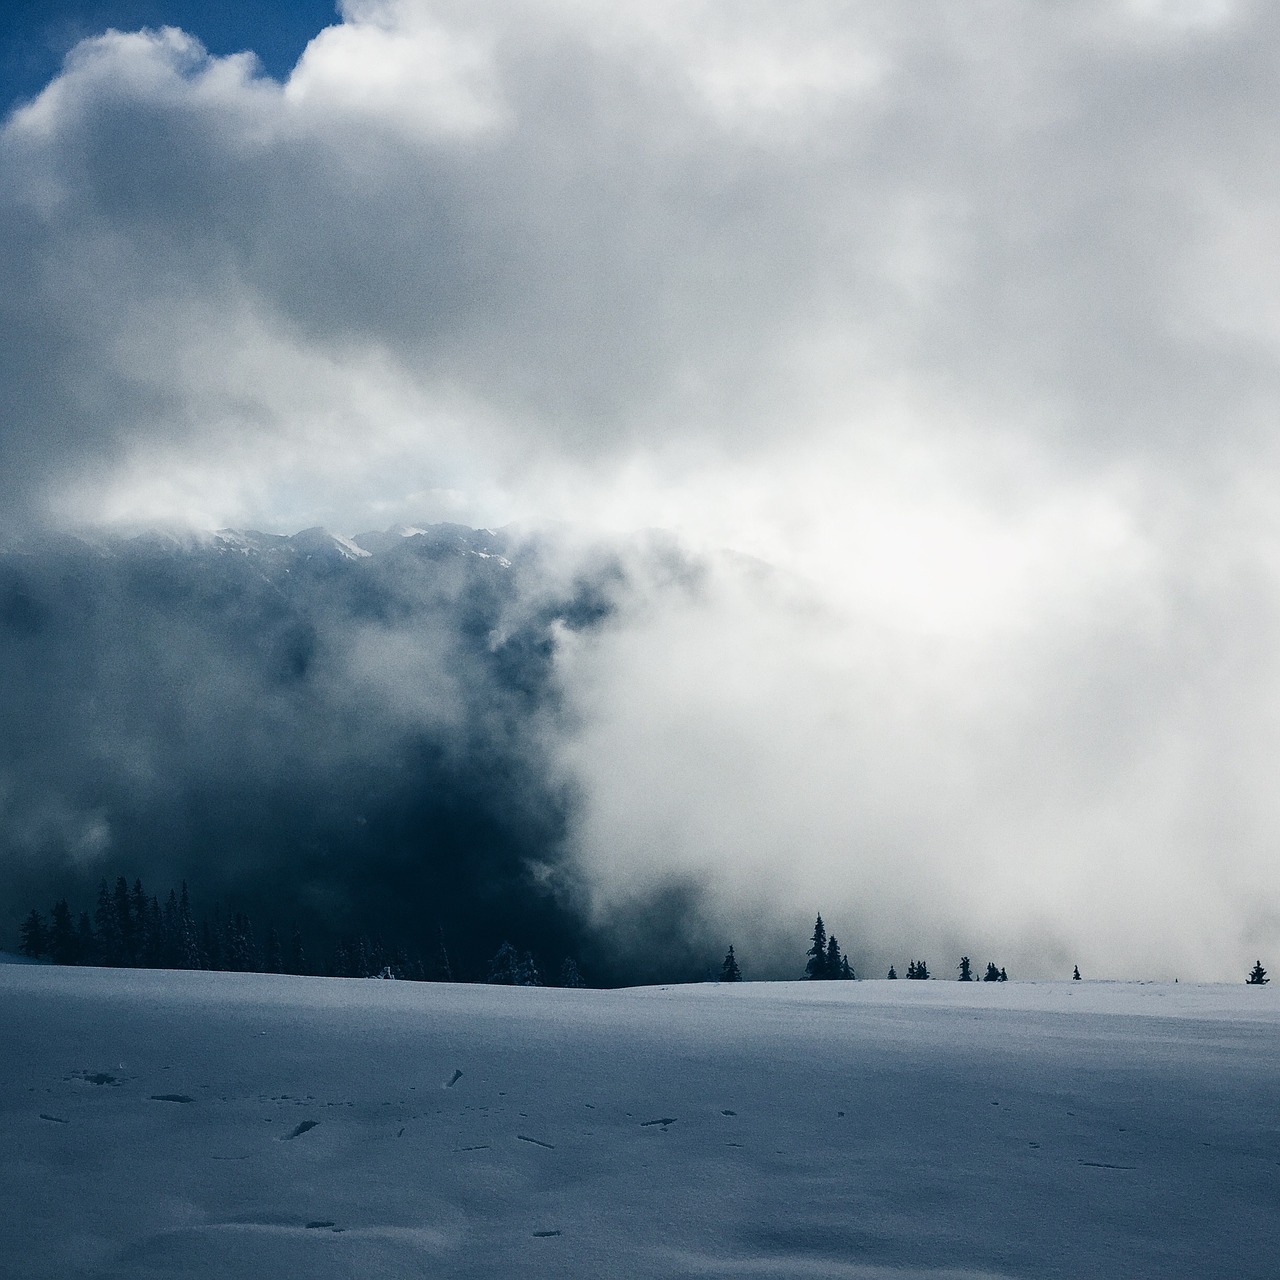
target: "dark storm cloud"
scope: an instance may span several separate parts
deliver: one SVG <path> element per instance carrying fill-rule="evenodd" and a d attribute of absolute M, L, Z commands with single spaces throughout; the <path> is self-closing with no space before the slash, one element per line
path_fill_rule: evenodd
<path fill-rule="evenodd" d="M 0 892 L 7 921 L 61 894 L 90 907 L 99 878 L 141 877 L 151 892 L 188 880 L 197 903 L 231 902 L 285 932 L 296 921 L 318 947 L 349 935 L 379 936 L 435 956 L 443 937 L 459 976 L 478 976 L 503 937 L 534 950 L 552 971 L 571 953 L 597 982 L 626 977 L 637 952 L 595 935 L 584 925 L 564 840 L 572 799 L 547 770 L 541 742 L 556 714 L 548 676 L 550 625 L 589 626 L 605 600 L 591 582 L 553 597 L 540 591 L 536 555 L 526 548 L 515 567 L 500 556 L 505 541 L 448 532 L 392 539 L 375 556 L 349 561 L 325 536 L 179 546 L 171 542 L 39 545 L 0 561 L 0 697 L 7 723 L 0 756 Z M 650 946 L 642 964 L 654 968 L 679 960 Z"/>

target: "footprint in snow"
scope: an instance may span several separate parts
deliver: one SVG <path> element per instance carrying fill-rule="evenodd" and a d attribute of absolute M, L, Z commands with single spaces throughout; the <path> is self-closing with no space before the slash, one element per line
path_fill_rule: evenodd
<path fill-rule="evenodd" d="M 294 1130 L 278 1139 L 280 1141 L 289 1141 L 301 1136 L 317 1126 L 320 1122 L 312 1120 L 306 1120 L 299 1123 Z"/>
<path fill-rule="evenodd" d="M 194 1098 L 190 1096 L 181 1094 L 163 1094 L 159 1095 L 151 1095 L 149 1100 L 153 1100 L 183 1104 L 189 1104 L 194 1102 Z"/>

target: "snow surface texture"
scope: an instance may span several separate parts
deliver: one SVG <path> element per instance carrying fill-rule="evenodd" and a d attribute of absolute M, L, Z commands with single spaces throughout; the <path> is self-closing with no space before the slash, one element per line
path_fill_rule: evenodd
<path fill-rule="evenodd" d="M 565 991 L 268 976 L 0 967 L 4 1159 L 0 1167 L 0 1269 L 6 1277 L 361 1277 L 668 1276 L 916 1278 L 1119 1277 L 1275 1279 L 1280 1257 L 1280 1002 L 1273 987 L 932 983 L 754 984 L 603 991 Z"/>

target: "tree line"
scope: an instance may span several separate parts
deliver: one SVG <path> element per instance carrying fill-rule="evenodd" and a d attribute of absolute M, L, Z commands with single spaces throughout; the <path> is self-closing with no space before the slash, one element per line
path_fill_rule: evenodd
<path fill-rule="evenodd" d="M 804 977 L 811 980 L 838 979 L 855 979 L 856 975 L 834 935 L 828 937 L 824 921 L 820 913 L 816 919 L 808 951 Z M 960 958 L 957 968 L 959 982 L 1007 982 L 1008 977 L 1006 969 L 989 960 L 981 980 L 975 976 L 971 958 L 966 955 Z M 716 977 L 720 982 L 738 982 L 744 979 L 734 946 L 730 945 Z M 904 976 L 911 980 L 931 980 L 933 976 L 926 961 L 912 958 Z M 1271 981 L 1259 958 L 1245 979 L 1247 985 L 1263 985 Z M 1072 981 L 1082 981 L 1082 976 L 1078 965 L 1073 965 Z M 895 966 L 890 965 L 886 979 L 895 980 L 899 977 Z"/>
<path fill-rule="evenodd" d="M 342 937 L 314 951 L 306 946 L 300 928 L 293 927 L 286 941 L 273 926 L 260 936 L 247 913 L 218 903 L 211 914 L 197 917 L 185 882 L 163 900 L 147 892 L 139 878 L 130 886 L 123 875 L 112 886 L 104 879 L 99 886 L 95 908 L 74 913 L 65 898 L 56 901 L 46 916 L 33 907 L 20 927 L 20 951 L 28 957 L 66 965 L 249 972 L 430 981 L 463 981 L 467 978 L 456 972 L 441 931 L 438 945 L 429 953 L 362 934 Z M 585 986 L 575 960 L 566 956 L 555 979 L 546 984 L 531 951 L 520 953 L 505 941 L 489 965 L 485 981 L 499 984 Z"/>
<path fill-rule="evenodd" d="M 804 977 L 810 980 L 855 980 L 857 975 L 834 934 L 829 936 L 822 915 L 817 915 L 806 957 Z M 720 982 L 735 982 L 743 980 L 741 968 L 736 956 L 734 946 L 730 945 L 717 977 Z M 909 962 L 905 977 L 912 980 L 929 980 L 932 976 L 926 961 L 913 959 Z M 1008 981 L 1007 972 L 990 961 L 982 981 Z M 967 982 L 974 980 L 970 957 L 964 956 L 957 967 L 960 981 Z M 896 980 L 899 976 L 892 964 L 887 973 L 887 979 Z"/>

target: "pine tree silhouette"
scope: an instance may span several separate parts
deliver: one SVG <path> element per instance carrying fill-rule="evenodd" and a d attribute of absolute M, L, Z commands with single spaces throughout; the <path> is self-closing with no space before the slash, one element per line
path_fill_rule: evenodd
<path fill-rule="evenodd" d="M 203 931 L 197 925 L 191 908 L 186 883 L 183 881 L 179 903 L 179 922 L 181 957 L 181 967 L 190 970 L 204 969 L 212 967 L 207 950 L 202 944 Z"/>
<path fill-rule="evenodd" d="M 504 940 L 490 962 L 486 981 L 491 984 L 504 985 L 516 985 L 520 962 L 519 954 L 510 942 Z"/>
<path fill-rule="evenodd" d="M 887 974 L 887 978 L 891 980 L 896 980 L 898 976 L 894 967 L 891 965 Z"/>
<path fill-rule="evenodd" d="M 532 952 L 526 951 L 520 961 L 516 971 L 516 985 L 531 987 L 542 987 L 541 975 Z"/>
<path fill-rule="evenodd" d="M 112 907 L 114 912 L 119 946 L 117 965 L 133 965 L 136 956 L 133 923 L 128 885 L 124 876 L 118 876 L 112 895 Z"/>
<path fill-rule="evenodd" d="M 580 989 L 586 985 L 575 961 L 571 957 L 566 957 L 562 964 L 559 975 L 559 986 L 563 988 Z"/>
<path fill-rule="evenodd" d="M 81 911 L 78 918 L 76 928 L 76 943 L 77 963 L 83 965 L 90 965 L 96 963 L 97 953 L 96 940 L 94 936 L 88 911 Z"/>
<path fill-rule="evenodd" d="M 99 962 L 110 967 L 122 964 L 124 947 L 117 908 L 105 877 L 99 885 L 94 921 L 98 947 Z"/>
<path fill-rule="evenodd" d="M 989 962 L 982 980 L 985 982 L 995 982 L 999 980 L 999 971 L 993 962 Z"/>
<path fill-rule="evenodd" d="M 153 895 L 146 906 L 145 917 L 144 937 L 141 960 L 146 967 L 156 968 L 166 967 L 166 940 L 163 914 L 157 897 Z"/>
<path fill-rule="evenodd" d="M 826 977 L 827 951 L 826 929 L 820 914 L 816 918 L 810 949 L 807 953 L 809 958 L 806 968 L 806 976 L 810 979 L 822 979 Z"/>
<path fill-rule="evenodd" d="M 730 945 L 723 961 L 719 980 L 723 982 L 738 982 L 742 980 L 741 971 L 735 956 L 733 945 Z"/>
<path fill-rule="evenodd" d="M 1077 964 L 1073 968 L 1072 981 L 1081 981 L 1081 975 Z"/>
<path fill-rule="evenodd" d="M 1003 982 L 1008 981 L 1008 976 L 1003 966 L 1000 968 L 998 981 Z"/>
<path fill-rule="evenodd" d="M 129 963 L 136 966 L 145 965 L 148 947 L 149 903 L 140 878 L 135 878 L 134 886 L 128 894 L 128 916 L 132 931 L 131 945 L 129 955 Z"/>
<path fill-rule="evenodd" d="M 832 935 L 828 941 L 823 977 L 832 980 L 837 980 L 841 976 L 842 957 L 837 939 Z"/>
<path fill-rule="evenodd" d="M 967 956 L 962 956 L 958 966 L 959 972 L 959 981 L 964 982 L 969 982 L 973 981 L 970 958 Z"/>
<path fill-rule="evenodd" d="M 65 899 L 60 899 L 51 910 L 47 942 L 48 954 L 58 964 L 72 964 L 76 962 L 76 938 L 74 922 L 68 905 Z"/>
<path fill-rule="evenodd" d="M 1263 985 L 1271 981 L 1267 975 L 1267 971 L 1262 965 L 1259 958 L 1246 980 L 1246 985 Z"/>
<path fill-rule="evenodd" d="M 48 946 L 43 918 L 37 910 L 33 908 L 22 924 L 20 934 L 20 948 L 23 955 L 35 959 L 45 954 Z"/>

